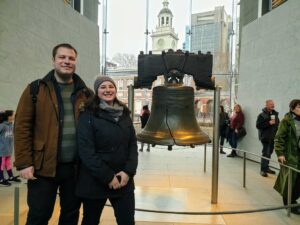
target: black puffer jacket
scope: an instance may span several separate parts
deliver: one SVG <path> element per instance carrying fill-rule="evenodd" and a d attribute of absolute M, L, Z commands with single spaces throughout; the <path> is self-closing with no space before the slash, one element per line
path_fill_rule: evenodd
<path fill-rule="evenodd" d="M 80 115 L 77 134 L 78 146 L 78 150 L 81 161 L 81 166 L 80 164 L 77 191 L 77 195 L 81 197 L 97 199 L 110 197 L 119 196 L 126 192 L 133 191 L 134 189 L 134 184 L 133 177 L 136 172 L 138 162 L 137 143 L 133 124 L 127 112 L 123 114 L 117 123 L 109 114 L 100 109 L 97 113 L 85 111 Z M 121 171 L 126 172 L 130 177 L 128 184 L 124 187 L 117 190 L 109 189 L 108 184 L 113 179 L 114 175 Z"/>
<path fill-rule="evenodd" d="M 279 123 L 278 112 L 274 110 L 270 111 L 269 111 L 265 108 L 263 108 L 261 113 L 258 115 L 256 123 L 256 126 L 259 132 L 259 140 L 263 142 L 270 142 L 268 141 L 274 140 L 278 127 Z M 276 123 L 274 125 L 270 125 L 269 122 L 271 119 L 271 115 L 275 115 L 275 119 Z"/>

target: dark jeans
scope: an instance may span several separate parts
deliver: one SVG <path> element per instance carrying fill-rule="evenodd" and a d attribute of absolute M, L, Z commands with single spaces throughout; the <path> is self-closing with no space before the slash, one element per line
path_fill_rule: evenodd
<path fill-rule="evenodd" d="M 294 187 L 293 186 L 292 191 L 291 204 L 295 204 L 298 202 L 296 201 L 300 196 L 300 175 L 298 174 L 297 173 L 296 181 Z M 284 205 L 287 205 L 287 198 L 283 197 L 283 201 Z"/>
<path fill-rule="evenodd" d="M 130 192 L 120 197 L 113 198 L 109 198 L 109 199 L 114 210 L 114 212 L 116 219 L 118 225 L 133 225 L 135 224 L 134 220 L 135 206 L 134 192 Z M 82 224 L 80 225 L 98 225 L 101 217 L 102 211 L 107 200 L 108 199 L 82 199 L 83 205 L 83 217 Z"/>
<path fill-rule="evenodd" d="M 274 144 L 274 140 L 273 140 L 266 142 L 262 142 L 263 147 L 262 152 L 262 156 L 265 157 L 270 158 L 272 153 L 273 153 Z M 261 171 L 267 172 L 267 171 L 269 168 L 269 160 L 263 159 L 261 159 Z"/>
<path fill-rule="evenodd" d="M 230 129 L 229 139 L 229 143 L 231 147 L 232 148 L 236 149 L 237 147 L 237 135 L 233 129 Z M 236 150 L 232 150 L 231 153 L 231 154 L 236 155 Z"/>
<path fill-rule="evenodd" d="M 59 189 L 60 203 L 61 208 L 59 220 L 59 225 L 77 225 L 79 216 L 80 201 L 75 195 L 76 169 L 74 164 L 60 164 L 57 168 L 56 177 L 52 178 L 37 176 L 37 179 L 28 181 L 27 203 L 29 207 L 29 212 L 28 212 L 26 225 L 47 225 L 49 220 L 52 215 L 57 193 Z"/>
<path fill-rule="evenodd" d="M 237 135 L 234 130 L 230 130 L 230 134 L 229 143 L 232 149 L 233 148 L 237 148 Z"/>

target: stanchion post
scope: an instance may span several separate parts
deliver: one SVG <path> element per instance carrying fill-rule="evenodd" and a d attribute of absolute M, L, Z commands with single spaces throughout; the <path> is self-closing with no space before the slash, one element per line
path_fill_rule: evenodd
<path fill-rule="evenodd" d="M 131 116 L 132 121 L 134 121 L 134 89 L 132 84 L 128 86 L 128 106 L 131 112 L 130 116 Z"/>
<path fill-rule="evenodd" d="M 291 204 L 292 190 L 292 171 L 289 167 L 288 169 L 288 193 L 287 204 L 289 205 Z M 290 217 L 291 208 L 288 208 L 287 211 L 287 216 Z"/>
<path fill-rule="evenodd" d="M 204 147 L 204 172 L 206 172 L 206 158 L 207 148 L 207 144 L 205 144 Z"/>
<path fill-rule="evenodd" d="M 20 191 L 19 187 L 15 187 L 14 190 L 14 225 L 19 225 L 19 197 Z"/>
<path fill-rule="evenodd" d="M 245 189 L 246 185 L 246 152 L 243 152 L 243 186 Z"/>
<path fill-rule="evenodd" d="M 217 204 L 218 200 L 218 176 L 219 156 L 219 123 L 220 103 L 220 87 L 216 86 L 215 90 L 214 91 L 214 119 L 213 142 L 212 161 L 212 183 L 211 202 L 213 204 Z"/>

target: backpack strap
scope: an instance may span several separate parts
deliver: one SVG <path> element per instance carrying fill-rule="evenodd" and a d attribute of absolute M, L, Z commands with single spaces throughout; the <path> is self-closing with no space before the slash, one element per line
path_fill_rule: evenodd
<path fill-rule="evenodd" d="M 37 101 L 37 97 L 39 90 L 40 83 L 41 79 L 38 79 L 30 83 L 30 94 L 32 98 L 32 103 L 35 105 Z"/>
<path fill-rule="evenodd" d="M 92 95 L 92 91 L 88 88 L 87 87 L 83 89 L 83 92 L 85 96 L 87 99 Z"/>

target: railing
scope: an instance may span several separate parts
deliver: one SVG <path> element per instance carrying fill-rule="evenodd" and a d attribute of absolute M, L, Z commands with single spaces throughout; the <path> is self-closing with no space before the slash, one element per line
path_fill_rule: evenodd
<path fill-rule="evenodd" d="M 270 162 L 277 163 L 281 166 L 288 168 L 288 201 L 286 206 L 282 206 L 281 208 L 277 207 L 274 207 L 273 210 L 278 209 L 287 208 L 287 215 L 290 216 L 291 208 L 296 207 L 300 207 L 300 204 L 291 204 L 292 190 L 292 172 L 296 172 L 300 174 L 300 170 L 297 169 L 293 167 L 291 167 L 287 165 L 263 156 L 246 151 L 241 149 L 226 147 L 223 146 L 223 148 L 225 148 L 233 150 L 240 152 L 244 153 L 243 154 L 242 159 L 243 157 L 243 186 L 245 189 L 246 185 L 246 168 L 247 154 L 254 156 L 258 158 L 264 159 L 269 161 Z M 205 144 L 204 151 L 204 172 L 206 172 L 206 146 Z"/>

